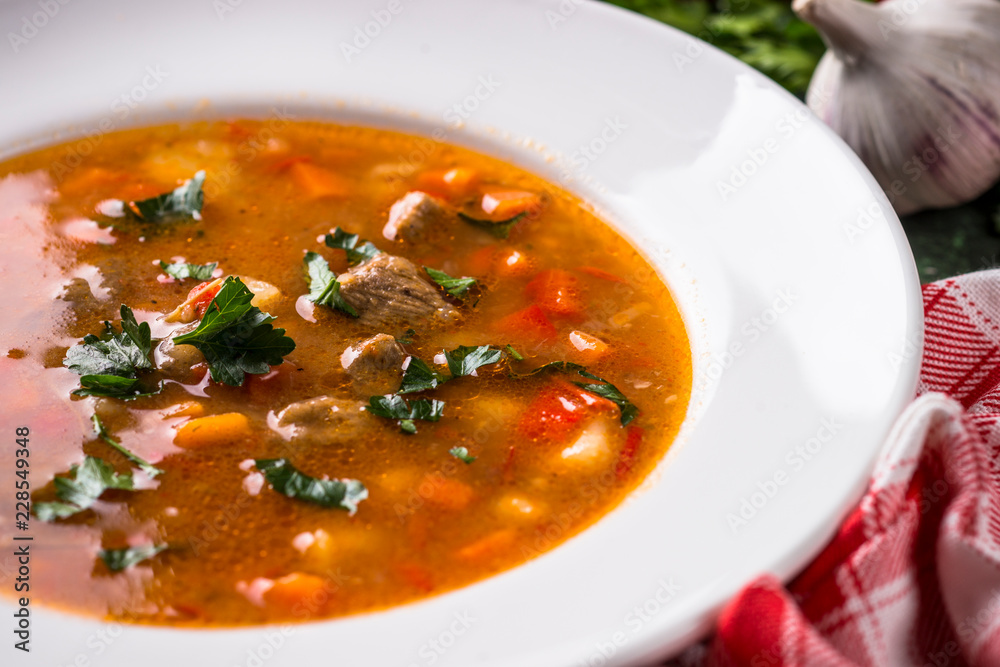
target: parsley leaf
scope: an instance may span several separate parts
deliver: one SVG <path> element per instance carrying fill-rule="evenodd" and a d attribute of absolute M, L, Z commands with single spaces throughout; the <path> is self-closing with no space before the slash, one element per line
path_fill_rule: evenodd
<path fill-rule="evenodd" d="M 487 345 L 475 347 L 460 346 L 453 350 L 444 352 L 451 373 L 453 377 L 472 375 L 479 368 L 483 366 L 497 363 L 503 358 L 503 351 Z"/>
<path fill-rule="evenodd" d="M 416 334 L 415 329 L 409 328 L 404 334 L 404 338 L 396 338 L 397 342 L 403 345 L 407 345 L 412 344 L 413 338 Z"/>
<path fill-rule="evenodd" d="M 370 405 L 368 409 L 374 415 L 385 418 L 400 420 L 400 428 L 403 432 L 412 434 L 417 433 L 414 420 L 420 420 L 436 422 L 442 417 L 445 404 L 442 400 L 422 399 L 415 400 L 408 404 L 401 396 L 393 394 L 386 396 L 374 396 L 370 398 Z"/>
<path fill-rule="evenodd" d="M 507 239 L 512 228 L 526 216 L 527 212 L 520 213 L 506 220 L 496 221 L 485 219 L 476 219 L 459 211 L 458 216 L 467 223 L 485 230 L 495 237 L 502 239 Z"/>
<path fill-rule="evenodd" d="M 134 490 L 131 473 L 121 474 L 117 473 L 104 461 L 96 457 L 86 456 L 80 466 L 74 465 L 69 469 L 72 478 L 58 477 L 53 478 L 57 497 L 63 502 L 40 502 L 33 505 L 34 516 L 45 522 L 66 518 L 85 510 L 93 505 L 106 489 Z"/>
<path fill-rule="evenodd" d="M 459 446 L 451 448 L 449 451 L 451 455 L 467 464 L 470 464 L 476 460 L 476 457 L 470 455 L 467 448 Z"/>
<path fill-rule="evenodd" d="M 332 234 L 325 234 L 325 244 L 329 247 L 342 249 L 346 251 L 348 263 L 352 266 L 368 260 L 382 252 L 373 245 L 370 241 L 364 240 L 360 246 L 357 245 L 360 238 L 358 234 L 351 234 L 346 232 L 339 227 L 335 227 Z"/>
<path fill-rule="evenodd" d="M 160 223 L 170 223 L 192 219 L 196 221 L 201 220 L 201 212 L 203 205 L 204 195 L 202 189 L 206 173 L 202 170 L 174 190 L 152 198 L 137 201 L 123 202 L 122 211 L 126 216 L 143 222 Z"/>
<path fill-rule="evenodd" d="M 154 557 L 161 552 L 167 549 L 167 545 L 148 545 L 118 549 L 99 550 L 98 554 L 110 571 L 119 572 L 131 566 Z"/>
<path fill-rule="evenodd" d="M 360 481 L 353 479 L 339 479 L 329 480 L 319 479 L 303 474 L 284 458 L 277 459 L 256 459 L 255 464 L 275 491 L 288 497 L 314 503 L 327 508 L 335 508 L 347 510 L 351 516 L 357 511 L 357 505 L 368 497 L 368 491 Z"/>
<path fill-rule="evenodd" d="M 411 357 L 403 376 L 401 387 L 397 393 L 402 394 L 428 390 L 436 388 L 440 384 L 448 380 L 448 379 L 432 369 L 426 362 L 416 357 Z"/>
<path fill-rule="evenodd" d="M 100 337 L 90 334 L 84 337 L 83 342 L 69 349 L 63 363 L 71 371 L 81 375 L 81 388 L 73 391 L 74 396 L 103 396 L 121 398 L 126 400 L 158 393 L 162 387 L 151 390 L 144 389 L 137 377 L 137 372 L 153 369 L 153 365 L 149 359 L 152 343 L 149 323 L 138 324 L 130 307 L 122 305 L 120 309 L 122 333 L 118 333 L 110 322 L 105 322 L 105 328 Z"/>
<path fill-rule="evenodd" d="M 202 352 L 208 362 L 212 379 L 233 386 L 242 386 L 246 374 L 263 374 L 270 371 L 270 366 L 282 363 L 284 357 L 295 349 L 295 342 L 285 335 L 285 330 L 271 326 L 274 318 L 250 303 L 254 295 L 239 278 L 231 276 L 226 279 L 217 295 L 209 304 L 205 314 L 196 330 L 172 339 L 175 344 L 192 345 Z"/>
<path fill-rule="evenodd" d="M 450 295 L 454 297 L 461 298 L 468 292 L 469 288 L 477 284 L 476 279 L 468 277 L 462 278 L 453 278 L 444 272 L 425 266 L 423 267 L 430 277 Z"/>
<path fill-rule="evenodd" d="M 163 470 L 159 469 L 132 452 L 119 443 L 110 436 L 104 427 L 98 415 L 95 413 L 91 419 L 97 436 L 136 465 L 151 478 L 163 473 Z"/>
<path fill-rule="evenodd" d="M 340 296 L 340 285 L 335 274 L 330 269 L 327 261 L 320 254 L 313 252 L 307 252 L 304 258 L 304 266 L 310 280 L 310 291 L 307 299 L 319 305 L 325 305 L 345 312 L 354 317 L 358 317 L 357 311 Z"/>
<path fill-rule="evenodd" d="M 178 280 L 182 280 L 190 278 L 201 281 L 210 280 L 218 264 L 214 262 L 209 264 L 173 263 L 169 264 L 161 260 L 159 263 L 160 268 L 168 275 Z"/>
<path fill-rule="evenodd" d="M 638 407 L 631 403 L 615 386 L 603 379 L 588 372 L 584 366 L 570 362 L 556 361 L 542 365 L 526 374 L 513 376 L 517 378 L 522 378 L 532 376 L 549 369 L 572 373 L 576 373 L 585 378 L 598 381 L 598 383 L 590 383 L 574 382 L 573 384 L 587 392 L 612 401 L 617 405 L 620 411 L 620 422 L 624 426 L 630 423 L 639 413 Z"/>

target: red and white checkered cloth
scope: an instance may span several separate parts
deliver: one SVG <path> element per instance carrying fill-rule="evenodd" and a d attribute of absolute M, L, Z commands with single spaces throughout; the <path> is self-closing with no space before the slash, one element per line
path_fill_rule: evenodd
<path fill-rule="evenodd" d="M 715 636 L 707 646 L 696 647 L 669 664 L 680 665 L 772 667 L 879 665 L 897 667 L 1000 666 L 1000 269 L 940 281 L 923 287 L 926 334 L 918 397 L 899 418 L 879 460 L 866 495 L 821 554 L 786 588 L 774 577 L 765 576 L 747 586 L 722 611 Z"/>

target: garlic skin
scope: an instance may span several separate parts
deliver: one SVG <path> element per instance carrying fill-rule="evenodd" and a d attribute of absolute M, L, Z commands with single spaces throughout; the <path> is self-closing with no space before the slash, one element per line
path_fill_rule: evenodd
<path fill-rule="evenodd" d="M 888 196 L 898 214 L 951 206 L 973 200 L 1000 179 L 1000 0 L 889 0 L 876 4 L 853 0 L 794 0 L 793 9 L 802 19 L 816 27 L 830 48 L 818 64 L 807 94 L 807 105 L 845 140 L 866 164 Z"/>

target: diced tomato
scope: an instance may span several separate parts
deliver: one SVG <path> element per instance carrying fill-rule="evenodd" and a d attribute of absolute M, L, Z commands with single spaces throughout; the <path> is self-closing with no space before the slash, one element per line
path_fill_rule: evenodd
<path fill-rule="evenodd" d="M 588 274 L 595 277 L 612 282 L 627 284 L 627 281 L 616 275 L 599 268 L 591 266 L 581 266 L 576 268 L 577 271 Z"/>
<path fill-rule="evenodd" d="M 644 432 L 643 428 L 632 425 L 627 428 L 626 441 L 621 450 L 615 468 L 615 474 L 618 479 L 622 479 L 626 477 L 631 470 L 637 457 L 639 448 L 643 438 Z"/>
<path fill-rule="evenodd" d="M 424 593 L 429 592 L 435 588 L 432 573 L 428 568 L 414 563 L 399 563 L 394 567 L 402 579 L 415 588 Z"/>
<path fill-rule="evenodd" d="M 517 427 L 518 433 L 527 438 L 555 443 L 562 443 L 583 426 L 586 421 L 599 411 L 616 409 L 612 402 L 589 393 L 561 379 L 546 385 L 527 407 Z"/>
<path fill-rule="evenodd" d="M 215 297 L 221 289 L 222 285 L 222 281 L 215 280 L 203 282 L 191 289 L 185 302 L 189 302 L 194 308 L 198 319 L 203 317 L 207 309 L 208 305 Z M 219 283 L 214 285 L 211 283 Z"/>
<path fill-rule="evenodd" d="M 527 341 L 533 343 L 539 343 L 551 340 L 557 336 L 558 332 L 541 309 L 536 304 L 510 314 L 496 321 L 493 326 L 498 333 L 507 339 L 514 341 Z"/>
<path fill-rule="evenodd" d="M 578 279 L 568 272 L 560 269 L 549 269 L 540 272 L 526 286 L 525 293 L 547 315 L 552 317 L 563 318 L 574 321 L 581 321 L 585 315 L 585 310 Z"/>
<path fill-rule="evenodd" d="M 347 182 L 340 176 L 324 168 L 305 161 L 299 161 L 290 165 L 288 170 L 294 180 L 309 198 L 316 199 L 331 197 L 342 197 L 348 195 L 350 191 Z"/>
<path fill-rule="evenodd" d="M 533 193 L 525 191 L 494 189 L 488 189 L 483 195 L 481 203 L 482 210 L 494 220 L 504 220 L 526 212 L 530 215 L 537 213 L 541 208 L 542 202 L 540 197 Z"/>

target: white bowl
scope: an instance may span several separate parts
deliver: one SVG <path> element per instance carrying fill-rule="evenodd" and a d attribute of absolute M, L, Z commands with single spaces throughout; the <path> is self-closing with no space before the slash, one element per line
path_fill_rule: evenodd
<path fill-rule="evenodd" d="M 789 578 L 816 554 L 863 490 L 881 441 L 914 391 L 921 349 L 922 311 L 917 275 L 902 230 L 881 191 L 853 153 L 795 99 L 747 67 L 688 36 L 610 6 L 585 2 L 288 1 L 182 0 L 156 5 L 119 0 L 79 3 L 16 0 L 0 4 L 0 23 L 17 36 L 0 50 L 4 94 L 0 149 L 3 156 L 45 143 L 166 119 L 283 113 L 402 129 L 470 146 L 532 170 L 580 194 L 641 248 L 666 277 L 685 315 L 694 350 L 697 386 L 681 438 L 644 486 L 596 525 L 540 558 L 473 586 L 387 611 L 287 628 L 196 631 L 108 625 L 33 605 L 33 652 L 19 661 L 36 665 L 302 665 L 318 659 L 353 665 L 626 665 L 662 657 L 708 631 L 717 608 L 751 578 L 765 571 Z M 3 601 L 0 617 L 10 619 L 11 605 Z"/>

